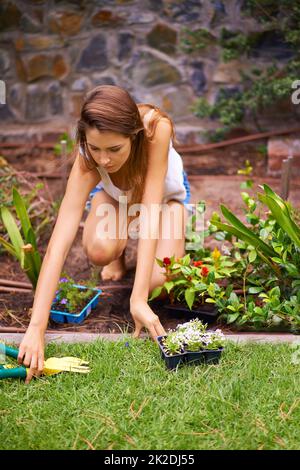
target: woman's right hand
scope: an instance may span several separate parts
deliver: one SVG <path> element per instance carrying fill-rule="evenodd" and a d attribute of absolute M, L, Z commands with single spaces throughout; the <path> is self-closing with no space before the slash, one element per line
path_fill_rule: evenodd
<path fill-rule="evenodd" d="M 22 364 L 31 369 L 27 372 L 27 376 L 25 382 L 27 384 L 30 382 L 33 376 L 40 376 L 44 368 L 44 333 L 41 328 L 33 325 L 29 325 L 27 330 L 25 334 L 19 347 L 18 364 Z"/>

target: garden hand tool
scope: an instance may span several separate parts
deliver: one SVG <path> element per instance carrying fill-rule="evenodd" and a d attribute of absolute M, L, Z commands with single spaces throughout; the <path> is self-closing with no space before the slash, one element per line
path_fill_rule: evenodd
<path fill-rule="evenodd" d="M 71 372 L 86 373 L 90 372 L 87 362 L 75 357 L 66 357 L 58 358 L 52 357 L 44 361 L 44 368 L 42 374 L 48 376 L 56 374 L 65 371 Z M 26 379 L 29 369 L 24 366 L 14 367 L 9 364 L 4 365 L 0 365 L 0 379 L 5 378 L 21 378 Z M 2 355 L 7 356 L 17 359 L 19 351 L 16 349 L 7 346 L 3 344 L 0 344 L 0 360 Z"/>

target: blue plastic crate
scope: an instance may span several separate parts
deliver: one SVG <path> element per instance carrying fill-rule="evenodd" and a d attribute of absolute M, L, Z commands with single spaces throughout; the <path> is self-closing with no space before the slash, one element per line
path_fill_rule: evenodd
<path fill-rule="evenodd" d="M 99 297 L 103 290 L 95 288 L 91 288 L 97 293 L 95 295 L 89 302 L 81 311 L 81 312 L 77 314 L 73 314 L 56 310 L 50 309 L 50 318 L 54 321 L 60 323 L 80 323 L 90 314 L 91 310 L 97 306 L 99 301 Z M 80 289 L 88 289 L 88 287 L 74 284 L 74 286 Z"/>

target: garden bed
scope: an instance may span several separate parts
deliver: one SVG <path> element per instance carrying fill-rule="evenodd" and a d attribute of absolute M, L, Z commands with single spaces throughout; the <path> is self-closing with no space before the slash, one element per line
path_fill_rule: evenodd
<path fill-rule="evenodd" d="M 49 320 L 49 328 L 55 330 L 83 331 L 105 333 L 119 332 L 124 329 L 133 330 L 133 324 L 129 309 L 129 300 L 135 272 L 137 240 L 129 240 L 126 250 L 126 264 L 129 270 L 122 281 L 113 282 L 109 281 L 102 281 L 99 275 L 99 287 L 104 289 L 101 295 L 101 301 L 97 307 L 81 325 L 59 325 Z M 208 220 L 212 212 L 218 209 L 220 203 L 230 200 L 230 207 L 237 215 L 242 214 L 239 183 L 245 178 L 240 176 L 206 176 L 191 177 L 192 202 L 200 199 L 205 199 L 207 204 L 207 211 L 206 220 Z M 33 300 L 32 291 L 15 293 L 0 292 L 0 327 L 26 328 L 29 323 Z M 95 268 L 89 262 L 83 250 L 81 241 L 82 235 L 82 226 L 78 232 L 64 267 L 68 274 L 73 277 L 76 282 L 81 280 L 88 279 Z M 178 312 L 173 312 L 164 308 L 164 302 L 153 302 L 149 304 L 159 316 L 164 328 L 173 328 L 180 320 L 185 321 L 191 319 L 191 313 L 187 311 L 178 316 Z M 18 263 L 9 256 L 4 254 L 0 254 L 0 277 L 16 281 L 28 282 Z M 61 195 L 61 179 L 49 179 L 41 192 L 44 198 L 54 201 Z M 300 179 L 294 178 L 291 185 L 291 199 L 299 208 L 300 202 Z M 53 224 L 49 224 L 39 243 L 40 254 L 44 255 Z M 279 190 L 280 182 L 278 178 L 254 178 L 256 186 L 266 181 L 270 183 L 275 190 Z M 17 157 L 14 162 L 19 169 L 30 170 L 34 162 L 28 158 L 23 161 Z M 231 325 L 222 325 L 223 331 L 257 331 L 251 328 L 237 328 Z M 47 167 L 38 169 L 50 171 L 54 165 L 52 160 Z M 195 165 L 191 171 L 186 166 L 187 174 L 195 174 Z M 114 289 L 105 289 L 106 285 L 114 285 Z M 262 331 L 283 331 L 279 329 L 266 330 Z M 40 157 L 34 156 L 32 160 L 36 161 Z M 212 323 L 209 328 L 213 328 L 217 325 Z M 195 160 L 202 157 L 194 156 Z M 123 287 L 126 283 L 127 289 Z M 84 218 L 88 215 L 84 213 Z"/>

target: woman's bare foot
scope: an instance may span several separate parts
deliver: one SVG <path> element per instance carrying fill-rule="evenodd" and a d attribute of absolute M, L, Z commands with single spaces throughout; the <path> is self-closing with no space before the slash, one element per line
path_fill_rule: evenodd
<path fill-rule="evenodd" d="M 102 268 L 102 270 L 100 274 L 103 281 L 109 280 L 113 280 L 116 281 L 122 279 L 126 272 L 127 271 L 125 263 L 125 248 L 122 254 L 118 259 L 114 260 L 110 263 Z"/>

